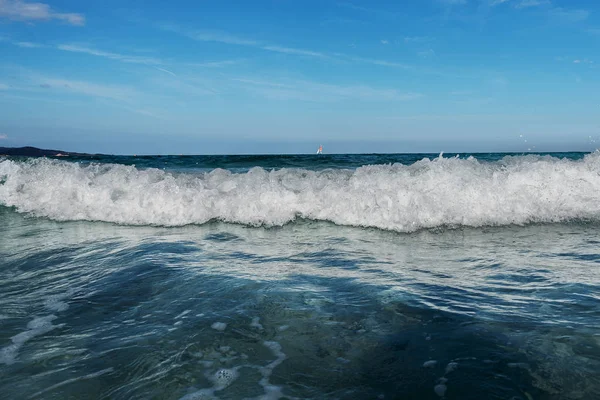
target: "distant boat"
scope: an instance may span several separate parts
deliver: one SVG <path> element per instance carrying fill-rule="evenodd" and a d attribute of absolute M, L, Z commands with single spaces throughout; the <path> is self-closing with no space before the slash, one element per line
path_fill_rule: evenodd
<path fill-rule="evenodd" d="M 323 148 L 323 147 L 321 144 L 318 149 L 316 154 L 322 154 Z"/>

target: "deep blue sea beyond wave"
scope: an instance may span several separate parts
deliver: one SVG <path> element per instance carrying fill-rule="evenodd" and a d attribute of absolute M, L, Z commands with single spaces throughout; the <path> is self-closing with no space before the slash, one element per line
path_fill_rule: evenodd
<path fill-rule="evenodd" d="M 0 158 L 0 394 L 9 399 L 600 399 L 600 152 L 536 154 L 425 154 L 282 156 L 88 156 L 77 158 Z"/>

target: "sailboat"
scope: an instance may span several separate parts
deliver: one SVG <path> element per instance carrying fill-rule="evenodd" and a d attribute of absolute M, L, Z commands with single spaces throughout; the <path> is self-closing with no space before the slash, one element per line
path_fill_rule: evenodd
<path fill-rule="evenodd" d="M 323 148 L 323 147 L 321 144 L 318 149 L 316 154 L 322 154 Z"/>

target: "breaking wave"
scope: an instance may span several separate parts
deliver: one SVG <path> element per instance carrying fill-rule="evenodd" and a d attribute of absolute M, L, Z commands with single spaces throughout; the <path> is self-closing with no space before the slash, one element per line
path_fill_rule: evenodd
<path fill-rule="evenodd" d="M 353 170 L 334 170 L 313 171 L 301 169 L 266 170 L 258 166 L 242 174 L 220 169 L 199 173 L 180 173 L 115 164 L 85 164 L 46 159 L 20 161 L 5 159 L 0 161 L 0 205 L 14 207 L 17 211 L 61 221 L 83 220 L 112 222 L 121 224 L 175 226 L 204 223 L 214 220 L 258 226 L 279 226 L 300 218 L 328 221 L 341 225 L 368 227 L 405 232 L 443 226 L 477 226 L 559 222 L 575 220 L 600 221 L 600 153 L 595 152 L 579 160 L 560 159 L 549 156 L 510 156 L 496 162 L 481 162 L 471 156 L 467 159 L 447 158 L 424 159 L 411 165 L 396 164 L 363 166 Z"/>

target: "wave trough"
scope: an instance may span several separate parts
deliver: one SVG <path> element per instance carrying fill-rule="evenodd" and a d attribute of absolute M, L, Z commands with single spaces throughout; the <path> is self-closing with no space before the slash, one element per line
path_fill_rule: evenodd
<path fill-rule="evenodd" d="M 20 161 L 5 159 L 0 161 L 0 205 L 14 207 L 17 211 L 61 221 L 84 220 L 136 225 L 180 226 L 190 224 L 202 224 L 214 220 L 258 226 L 279 226 L 300 218 L 333 222 L 337 224 L 407 232 L 443 226 L 488 226 L 535 223 L 563 222 L 573 220 L 600 220 L 600 153 L 595 152 L 579 160 L 560 159 L 549 156 L 510 156 L 496 162 L 481 162 L 473 157 L 424 159 L 410 165 L 397 164 L 364 166 L 351 170 L 332 169 L 319 171 L 287 168 L 271 171 L 256 167 L 242 174 L 220 169 L 199 173 L 183 173 L 150 168 L 144 169 L 118 164 L 83 164 L 59 160 L 41 159 Z"/>

